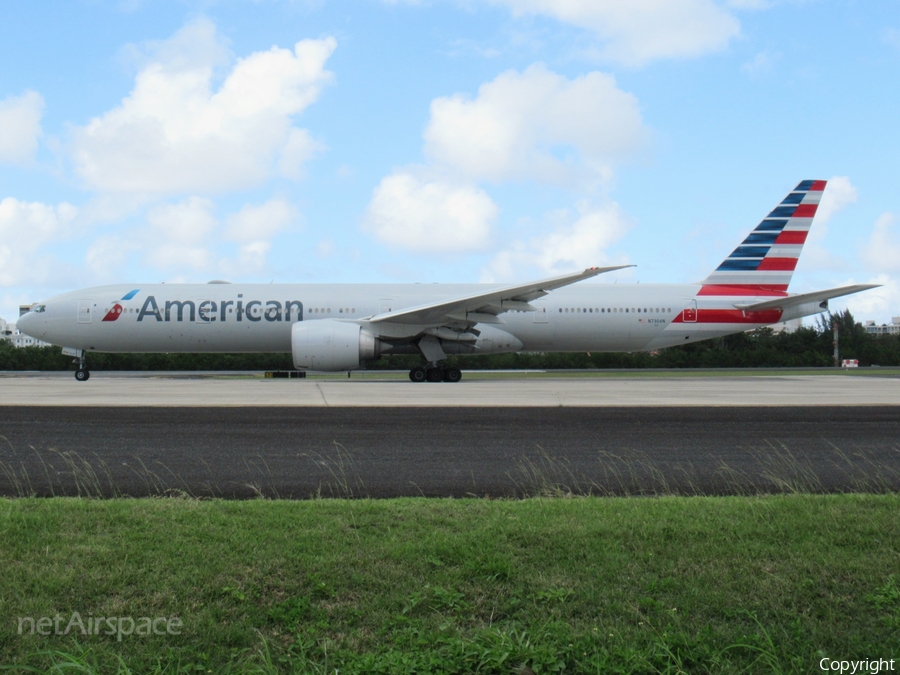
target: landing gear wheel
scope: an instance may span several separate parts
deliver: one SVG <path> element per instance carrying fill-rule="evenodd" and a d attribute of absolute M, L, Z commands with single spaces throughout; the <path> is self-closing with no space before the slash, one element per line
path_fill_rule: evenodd
<path fill-rule="evenodd" d="M 437 367 L 436 367 L 426 369 L 426 377 L 427 381 L 432 382 L 441 382 L 443 379 L 443 374 L 442 369 Z"/>
<path fill-rule="evenodd" d="M 462 374 L 460 369 L 456 367 L 448 367 L 443 370 L 443 381 L 452 383 L 459 382 L 461 379 Z"/>
<path fill-rule="evenodd" d="M 82 382 L 87 381 L 90 376 L 89 369 L 80 367 L 75 371 L 75 377 L 77 381 Z"/>
<path fill-rule="evenodd" d="M 426 381 L 426 370 L 422 367 L 415 367 L 409 371 L 409 379 L 413 382 L 418 383 Z"/>

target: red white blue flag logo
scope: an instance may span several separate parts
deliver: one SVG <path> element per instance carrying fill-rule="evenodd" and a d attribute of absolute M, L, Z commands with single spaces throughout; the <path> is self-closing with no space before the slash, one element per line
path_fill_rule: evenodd
<path fill-rule="evenodd" d="M 102 320 L 104 322 L 116 321 L 124 311 L 124 309 L 120 302 L 116 302 L 113 306 L 107 313 Z M 139 291 L 139 289 L 135 289 L 123 296 L 122 301 L 131 300 Z"/>

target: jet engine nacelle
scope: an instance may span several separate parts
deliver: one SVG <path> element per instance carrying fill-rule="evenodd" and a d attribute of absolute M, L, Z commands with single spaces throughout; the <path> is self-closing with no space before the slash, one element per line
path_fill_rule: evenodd
<path fill-rule="evenodd" d="M 358 324 L 332 319 L 295 322 L 292 327 L 291 338 L 293 360 L 295 368 L 300 369 L 326 371 L 342 371 L 358 369 L 362 360 L 377 358 L 380 354 L 380 344 L 375 336 L 361 329 Z"/>

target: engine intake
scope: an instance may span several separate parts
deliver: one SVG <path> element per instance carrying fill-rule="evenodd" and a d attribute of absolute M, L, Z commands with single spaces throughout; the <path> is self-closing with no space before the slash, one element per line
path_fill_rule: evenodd
<path fill-rule="evenodd" d="M 369 332 L 362 330 L 358 324 L 334 319 L 316 320 L 295 322 L 292 327 L 291 340 L 294 367 L 298 369 L 326 371 L 342 371 L 359 369 L 361 361 L 377 358 L 381 352 L 379 340 Z"/>

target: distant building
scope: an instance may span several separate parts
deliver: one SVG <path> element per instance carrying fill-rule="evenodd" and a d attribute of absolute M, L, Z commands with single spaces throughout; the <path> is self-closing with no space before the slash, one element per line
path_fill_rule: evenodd
<path fill-rule="evenodd" d="M 11 337 L 11 341 L 15 347 L 22 348 L 32 346 L 44 347 L 45 346 L 51 346 L 48 344 L 17 331 Z"/>
<path fill-rule="evenodd" d="M 900 316 L 896 316 L 891 319 L 891 324 L 886 324 L 876 325 L 875 321 L 869 320 L 865 322 L 865 329 L 867 333 L 877 335 L 896 335 L 900 334 Z"/>
<path fill-rule="evenodd" d="M 789 334 L 795 332 L 802 327 L 803 323 L 802 317 L 771 325 L 770 327 L 773 332 L 778 333 L 785 332 Z"/>

